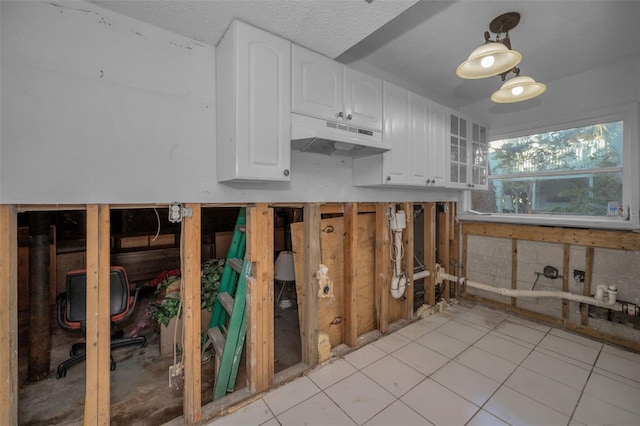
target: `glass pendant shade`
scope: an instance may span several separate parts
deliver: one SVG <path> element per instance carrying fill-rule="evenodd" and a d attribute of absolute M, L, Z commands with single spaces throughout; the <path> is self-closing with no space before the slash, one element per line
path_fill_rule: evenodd
<path fill-rule="evenodd" d="M 504 73 L 514 68 L 521 61 L 522 57 L 519 52 L 510 49 L 500 42 L 489 42 L 474 50 L 469 56 L 468 59 L 459 65 L 456 71 L 457 76 L 467 79 L 477 79 L 489 77 Z"/>
<path fill-rule="evenodd" d="M 497 103 L 512 103 L 527 100 L 538 96 L 546 91 L 546 85 L 536 82 L 533 78 L 526 76 L 517 76 L 510 79 L 503 84 L 500 89 L 492 94 L 491 100 Z"/>

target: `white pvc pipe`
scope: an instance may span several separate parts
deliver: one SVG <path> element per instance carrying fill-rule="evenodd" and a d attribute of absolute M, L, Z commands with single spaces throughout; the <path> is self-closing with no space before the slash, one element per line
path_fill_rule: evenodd
<path fill-rule="evenodd" d="M 394 264 L 394 275 L 391 284 L 391 293 L 393 298 L 397 299 L 401 298 L 404 294 L 408 281 L 406 276 L 402 273 L 401 268 L 402 236 L 402 231 L 393 231 L 394 241 L 394 251 L 395 255 Z"/>
<path fill-rule="evenodd" d="M 414 273 L 413 280 L 416 281 L 420 279 L 428 277 L 430 274 L 428 270 L 424 270 L 416 273 Z"/>
<path fill-rule="evenodd" d="M 618 302 L 609 303 L 595 299 L 596 298 L 560 291 L 547 291 L 521 290 L 495 287 L 481 283 L 461 278 L 440 271 L 436 274 L 438 278 L 456 282 L 462 286 L 466 286 L 494 293 L 505 296 L 513 297 L 546 298 L 555 298 L 569 300 L 623 312 L 622 304 Z"/>

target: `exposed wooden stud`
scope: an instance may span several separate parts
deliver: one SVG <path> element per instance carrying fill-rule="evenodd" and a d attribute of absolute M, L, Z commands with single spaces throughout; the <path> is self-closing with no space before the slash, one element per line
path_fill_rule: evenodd
<path fill-rule="evenodd" d="M 630 231 L 621 231 L 594 229 L 581 229 L 527 225 L 519 225 L 473 222 L 465 222 L 463 228 L 463 234 L 486 236 L 501 238 L 515 238 L 523 240 L 558 243 L 566 243 L 591 247 L 596 247 L 640 251 L 640 234 Z"/>
<path fill-rule="evenodd" d="M 87 273 L 86 294 L 86 375 L 84 424 L 99 425 L 108 425 L 110 421 L 110 317 L 110 220 L 109 205 L 87 205 L 86 258 L 86 269 Z"/>
<path fill-rule="evenodd" d="M 450 260 L 453 268 L 451 273 L 457 276 L 460 276 L 460 229 L 461 225 L 456 220 L 456 202 L 450 202 L 451 221 L 452 223 L 451 227 Z M 454 289 L 455 291 L 455 298 L 460 298 L 460 288 L 457 284 Z"/>
<path fill-rule="evenodd" d="M 441 265 L 447 273 L 451 273 L 452 269 L 451 268 L 449 256 L 450 246 L 449 238 L 450 230 L 450 226 L 449 207 L 448 203 L 442 203 L 443 207 L 443 211 L 438 214 L 438 250 L 439 258 Z M 444 286 L 441 290 L 442 297 L 446 300 L 450 300 L 450 283 L 448 280 L 444 282 Z"/>
<path fill-rule="evenodd" d="M 585 273 L 585 277 L 583 291 L 583 295 L 590 296 L 593 271 L 594 247 L 587 247 L 586 252 Z M 581 314 L 581 323 L 584 327 L 588 325 L 589 304 L 583 304 Z"/>
<path fill-rule="evenodd" d="M 386 333 L 388 330 L 389 317 L 389 284 L 391 276 L 391 271 L 389 255 L 390 251 L 390 238 L 388 230 L 388 226 L 387 210 L 389 207 L 389 203 L 376 203 L 376 224 L 375 275 L 375 301 L 377 328 L 382 333 Z"/>
<path fill-rule="evenodd" d="M 252 393 L 266 390 L 273 383 L 274 371 L 274 333 L 273 328 L 274 316 L 273 303 L 274 261 L 273 257 L 274 249 L 274 211 L 263 202 L 254 207 L 247 209 L 247 258 L 253 263 L 252 272 L 253 277 L 247 281 L 247 342 L 247 375 L 248 385 Z"/>
<path fill-rule="evenodd" d="M 403 304 L 403 311 L 402 318 L 408 320 L 413 320 L 414 290 L 413 281 L 414 271 L 414 228 L 413 203 L 403 203 L 403 210 L 405 211 L 406 221 L 406 228 L 403 234 L 405 239 L 403 239 L 405 268 L 408 280 L 409 286 L 406 287 Z"/>
<path fill-rule="evenodd" d="M 181 243 L 181 256 L 183 288 L 183 351 L 184 368 L 183 411 L 185 421 L 189 424 L 199 421 L 201 417 L 201 286 L 201 205 L 197 203 L 189 203 L 184 206 L 192 211 L 192 216 L 183 218 L 183 225 Z"/>
<path fill-rule="evenodd" d="M 319 309 L 318 292 L 318 282 L 315 275 L 321 262 L 321 255 L 320 242 L 321 238 L 320 215 L 320 206 L 316 203 L 305 204 L 303 211 L 304 221 L 303 227 L 304 243 L 302 287 L 302 321 L 301 325 L 302 355 L 302 361 L 310 366 L 315 366 L 318 362 L 318 313 Z"/>
<path fill-rule="evenodd" d="M 344 318 L 343 339 L 345 344 L 351 347 L 357 346 L 358 313 L 357 294 L 357 280 L 358 276 L 357 265 L 358 241 L 358 203 L 344 203 L 344 257 L 343 278 L 344 294 L 343 298 L 344 304 Z"/>
<path fill-rule="evenodd" d="M 434 307 L 435 304 L 435 267 L 436 261 L 435 257 L 436 237 L 436 228 L 435 224 L 436 222 L 435 203 L 430 202 L 426 203 L 422 203 L 424 214 L 424 264 L 430 275 L 424 279 L 425 286 L 424 303 Z"/>
<path fill-rule="evenodd" d="M 517 289 L 518 271 L 518 240 L 514 238 L 511 239 L 512 245 L 512 253 L 511 276 L 511 289 Z M 512 306 L 516 306 L 517 302 L 515 297 L 511 297 L 510 302 Z"/>
<path fill-rule="evenodd" d="M 468 244 L 468 234 L 463 233 L 462 236 L 462 249 L 461 270 L 459 276 L 466 276 L 467 266 Z M 464 289 L 460 292 L 465 293 Z"/>
<path fill-rule="evenodd" d="M 563 275 L 562 290 L 564 292 L 569 292 L 569 276 L 570 254 L 570 244 L 565 243 L 563 246 L 563 268 L 562 277 Z M 562 299 L 562 318 L 567 319 L 569 315 L 569 301 Z"/>
<path fill-rule="evenodd" d="M 18 250 L 17 219 L 16 207 L 11 205 L 0 205 L 0 300 L 3 304 L 0 310 L 0 424 L 7 425 L 18 425 L 18 319 L 18 294 L 17 290 L 18 280 L 17 275 L 18 265 L 17 254 Z"/>

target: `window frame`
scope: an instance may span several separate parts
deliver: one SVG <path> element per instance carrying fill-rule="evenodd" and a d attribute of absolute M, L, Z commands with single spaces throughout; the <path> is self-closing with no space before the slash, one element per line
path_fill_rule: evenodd
<path fill-rule="evenodd" d="M 471 191 L 464 191 L 460 196 L 461 207 L 458 219 L 465 221 L 494 222 L 504 223 L 591 228 L 640 230 L 640 143 L 638 137 L 638 103 L 631 103 L 578 114 L 544 122 L 538 123 L 534 126 L 521 126 L 514 128 L 495 130 L 489 128 L 487 138 L 488 142 L 495 140 L 514 138 L 535 134 L 562 130 L 615 121 L 623 121 L 623 162 L 622 166 L 623 180 L 623 188 L 622 206 L 629 206 L 629 219 L 603 216 L 535 214 L 493 213 L 472 211 L 471 198 Z"/>

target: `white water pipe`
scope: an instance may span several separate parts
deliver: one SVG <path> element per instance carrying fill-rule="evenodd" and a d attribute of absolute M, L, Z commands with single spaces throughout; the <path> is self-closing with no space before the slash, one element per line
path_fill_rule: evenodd
<path fill-rule="evenodd" d="M 598 300 L 596 298 L 559 291 L 547 291 L 521 290 L 495 287 L 463 278 L 454 276 L 445 272 L 437 266 L 436 275 L 439 280 L 445 279 L 457 283 L 462 287 L 466 286 L 510 297 L 555 298 L 574 301 L 621 312 L 625 312 L 633 316 L 638 315 L 638 305 L 627 304 L 625 308 L 622 303 L 618 302 L 609 303 L 608 301 Z"/>
<path fill-rule="evenodd" d="M 401 271 L 402 251 L 402 229 L 392 231 L 394 238 L 394 275 L 391 282 L 391 295 L 396 299 L 401 298 L 404 294 L 408 281 L 406 275 Z"/>

